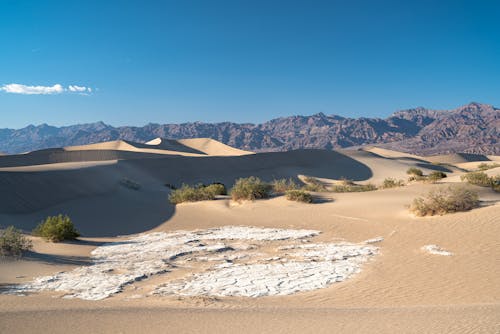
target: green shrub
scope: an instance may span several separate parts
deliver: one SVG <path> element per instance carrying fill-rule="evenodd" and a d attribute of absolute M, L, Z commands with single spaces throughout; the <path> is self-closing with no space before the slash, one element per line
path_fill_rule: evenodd
<path fill-rule="evenodd" d="M 307 191 L 318 192 L 324 192 L 328 191 L 327 189 L 322 182 L 317 179 L 313 177 L 305 177 L 303 181 L 307 184 L 303 186 L 303 190 Z"/>
<path fill-rule="evenodd" d="M 23 235 L 20 231 L 16 229 L 12 226 L 10 226 L 5 229 L 0 231 L 0 257 L 21 257 L 25 251 L 28 251 L 32 249 L 32 241 Z"/>
<path fill-rule="evenodd" d="M 272 189 L 271 185 L 262 181 L 262 180 L 256 177 L 252 176 L 247 178 L 241 178 L 236 181 L 230 193 L 233 200 L 237 201 L 246 200 L 253 200 L 265 198 L 269 197 Z"/>
<path fill-rule="evenodd" d="M 458 186 L 451 187 L 450 187 L 429 192 L 425 197 L 416 198 L 410 206 L 410 211 L 414 213 L 418 216 L 437 215 L 442 215 L 448 213 L 471 210 L 479 205 L 479 198 L 477 193 L 464 187 Z"/>
<path fill-rule="evenodd" d="M 411 167 L 406 171 L 406 175 L 407 174 L 411 176 L 419 176 L 419 177 L 423 176 L 423 173 L 421 169 L 415 167 Z"/>
<path fill-rule="evenodd" d="M 370 184 L 362 185 L 356 184 L 351 180 L 344 179 L 340 184 L 338 184 L 331 186 L 331 191 L 334 192 L 359 192 L 372 191 L 377 189 L 376 185 Z"/>
<path fill-rule="evenodd" d="M 57 216 L 51 216 L 47 217 L 45 221 L 41 222 L 33 231 L 34 236 L 39 236 L 49 241 L 55 242 L 59 242 L 65 240 L 72 240 L 80 235 L 78 231 L 75 228 L 70 218 L 66 215 L 64 216 L 61 214 Z"/>
<path fill-rule="evenodd" d="M 301 190 L 290 190 L 286 191 L 286 198 L 289 200 L 307 203 L 312 203 L 313 199 L 311 194 L 305 191 Z"/>
<path fill-rule="evenodd" d="M 184 184 L 180 188 L 172 191 L 169 196 L 169 201 L 173 204 L 177 204 L 185 202 L 194 202 L 198 201 L 211 200 L 215 199 L 216 193 L 216 187 L 209 188 L 203 185 L 191 186 Z"/>
<path fill-rule="evenodd" d="M 491 169 L 495 168 L 500 167 L 500 164 L 498 163 L 493 163 L 489 164 L 485 163 L 482 163 L 478 165 L 478 170 L 483 171 L 490 169 Z"/>
<path fill-rule="evenodd" d="M 205 190 L 206 191 L 214 195 L 214 196 L 221 195 L 227 195 L 227 191 L 225 185 L 221 183 L 212 183 L 212 184 L 205 186 L 203 186 Z"/>
<path fill-rule="evenodd" d="M 275 193 L 284 193 L 290 190 L 294 190 L 299 189 L 299 186 L 295 183 L 293 179 L 287 179 L 283 178 L 281 179 L 277 179 L 273 180 L 271 184 L 273 189 L 274 194 Z"/>
<path fill-rule="evenodd" d="M 475 185 L 485 187 L 490 187 L 492 182 L 492 180 L 486 173 L 482 172 L 472 172 L 461 176 L 461 180 L 469 183 Z"/>
<path fill-rule="evenodd" d="M 446 173 L 439 171 L 434 171 L 427 176 L 427 180 L 431 182 L 435 182 L 442 179 L 447 177 Z"/>
<path fill-rule="evenodd" d="M 383 189 L 399 187 L 404 186 L 405 184 L 404 180 L 397 180 L 394 178 L 385 178 L 383 182 L 381 188 Z"/>

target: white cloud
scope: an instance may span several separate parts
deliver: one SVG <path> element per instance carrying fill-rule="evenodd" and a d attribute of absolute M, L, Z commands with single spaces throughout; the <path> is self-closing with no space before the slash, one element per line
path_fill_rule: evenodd
<path fill-rule="evenodd" d="M 88 92 L 86 93 L 92 92 L 92 89 L 88 87 L 82 86 L 73 85 L 69 85 L 68 89 L 72 92 L 78 92 L 83 93 Z"/>
<path fill-rule="evenodd" d="M 68 88 L 64 88 L 61 84 L 56 84 L 52 86 L 32 86 L 20 84 L 12 83 L 10 84 L 6 84 L 0 87 L 0 91 L 3 91 L 7 93 L 17 94 L 32 95 L 37 95 L 60 94 L 66 92 L 85 94 L 89 94 L 93 90 L 89 87 L 74 85 L 69 85 Z"/>
<path fill-rule="evenodd" d="M 19 84 L 12 83 L 14 84 L 9 84 L 5 85 L 0 89 L 8 93 L 21 94 L 33 95 L 34 94 L 58 94 L 63 93 L 64 89 L 61 84 L 56 84 L 52 86 L 30 86 Z"/>

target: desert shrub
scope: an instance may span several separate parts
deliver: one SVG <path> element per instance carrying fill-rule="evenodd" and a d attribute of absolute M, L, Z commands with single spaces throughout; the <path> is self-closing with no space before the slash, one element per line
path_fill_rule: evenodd
<path fill-rule="evenodd" d="M 125 178 L 124 178 L 120 180 L 120 184 L 125 187 L 134 190 L 139 190 L 141 187 L 142 186 L 138 183 L 132 180 Z"/>
<path fill-rule="evenodd" d="M 59 214 L 58 216 L 49 216 L 43 221 L 32 231 L 35 236 L 39 236 L 49 241 L 55 242 L 59 242 L 65 240 L 72 240 L 80 235 L 78 231 L 75 228 L 70 218 L 66 215 Z"/>
<path fill-rule="evenodd" d="M 221 183 L 212 183 L 212 184 L 205 186 L 203 186 L 205 190 L 206 191 L 214 195 L 214 196 L 221 195 L 227 195 L 227 191 L 225 185 Z"/>
<path fill-rule="evenodd" d="M 273 188 L 273 192 L 278 193 L 284 193 L 290 190 L 294 190 L 299 189 L 299 186 L 295 183 L 293 179 L 287 179 L 283 178 L 281 179 L 276 179 L 271 182 L 272 188 Z"/>
<path fill-rule="evenodd" d="M 340 184 L 338 184 L 331 186 L 331 191 L 334 192 L 359 192 L 372 191 L 377 189 L 376 185 L 370 184 L 362 185 L 356 184 L 351 180 L 343 179 Z"/>
<path fill-rule="evenodd" d="M 0 231 L 0 257 L 21 257 L 25 251 L 28 251 L 32 249 L 32 242 L 26 237 L 18 230 L 12 226 L 10 226 L 5 229 Z"/>
<path fill-rule="evenodd" d="M 400 187 L 405 185 L 405 184 L 404 180 L 397 180 L 394 178 L 385 178 L 383 182 L 381 188 L 385 189 L 390 188 Z"/>
<path fill-rule="evenodd" d="M 191 186 L 184 184 L 180 188 L 172 191 L 169 196 L 169 201 L 173 204 L 177 204 L 185 202 L 191 202 L 207 200 L 214 200 L 216 195 L 213 187 L 209 190 L 206 189 L 209 188 L 203 185 Z"/>
<path fill-rule="evenodd" d="M 485 163 L 480 163 L 482 164 L 479 164 L 477 168 L 478 168 L 479 171 L 484 171 L 486 170 L 495 168 L 500 167 L 500 164 L 498 163 L 493 163 L 489 164 Z"/>
<path fill-rule="evenodd" d="M 497 175 L 491 178 L 491 185 L 492 189 L 496 192 L 500 192 L 500 175 Z"/>
<path fill-rule="evenodd" d="M 286 198 L 289 200 L 307 203 L 312 203 L 313 199 L 311 194 L 305 191 L 301 190 L 290 190 L 286 191 Z"/>
<path fill-rule="evenodd" d="M 304 177 L 304 182 L 307 184 L 303 186 L 303 190 L 315 192 L 324 192 L 328 191 L 327 189 L 322 182 L 317 179 L 313 177 Z"/>
<path fill-rule="evenodd" d="M 451 187 L 450 187 L 429 192 L 425 197 L 416 198 L 410 206 L 410 211 L 414 213 L 418 216 L 437 215 L 442 215 L 448 213 L 471 210 L 479 205 L 479 198 L 477 193 L 464 187 L 458 186 Z"/>
<path fill-rule="evenodd" d="M 407 174 L 411 176 L 419 176 L 419 177 L 423 176 L 423 173 L 421 169 L 415 167 L 411 167 L 406 171 L 406 175 Z"/>
<path fill-rule="evenodd" d="M 257 177 L 252 176 L 247 178 L 241 178 L 236 181 L 233 187 L 230 192 L 232 199 L 237 201 L 246 200 L 253 200 L 265 198 L 269 197 L 272 189 L 271 185 L 262 181 L 262 180 Z"/>
<path fill-rule="evenodd" d="M 427 176 L 427 180 L 430 182 L 435 182 L 442 179 L 447 177 L 446 173 L 439 171 L 434 171 Z"/>
<path fill-rule="evenodd" d="M 471 184 L 480 186 L 485 187 L 490 187 L 491 185 L 492 180 L 486 173 L 482 172 L 472 172 L 461 176 L 461 180 L 467 182 Z"/>

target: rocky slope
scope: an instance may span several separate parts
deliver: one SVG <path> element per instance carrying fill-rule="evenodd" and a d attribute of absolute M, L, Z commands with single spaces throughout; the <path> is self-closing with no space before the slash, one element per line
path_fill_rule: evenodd
<path fill-rule="evenodd" d="M 37 126 L 31 125 L 22 129 L 0 129 L 0 151 L 8 153 L 17 153 L 52 147 L 79 145 L 121 139 L 143 142 L 159 137 L 177 139 L 184 138 L 209 137 L 238 148 L 255 151 L 281 151 L 304 148 L 332 149 L 363 145 L 375 145 L 416 154 L 428 155 L 461 152 L 487 154 L 500 154 L 500 110 L 490 105 L 475 103 L 471 103 L 453 110 L 432 110 L 420 108 L 398 111 L 387 119 L 371 118 L 362 118 L 356 119 L 320 113 L 309 116 L 294 116 L 278 118 L 261 124 L 241 124 L 228 122 L 211 124 L 198 122 L 178 124 L 149 124 L 142 127 L 114 127 L 100 122 L 89 124 L 55 127 L 44 124 Z"/>

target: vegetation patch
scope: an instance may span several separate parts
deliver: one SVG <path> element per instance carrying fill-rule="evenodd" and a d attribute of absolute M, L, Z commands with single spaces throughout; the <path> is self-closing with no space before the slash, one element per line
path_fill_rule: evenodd
<path fill-rule="evenodd" d="M 206 185 L 200 184 L 195 186 L 191 186 L 184 184 L 178 189 L 174 189 L 169 196 L 169 201 L 173 204 L 177 204 L 185 202 L 192 202 L 208 200 L 214 200 L 217 195 L 227 195 L 226 187 L 221 183 L 212 183 L 214 184 Z"/>
<path fill-rule="evenodd" d="M 361 192 L 377 190 L 376 186 L 372 184 L 368 184 L 364 185 L 356 184 L 351 180 L 344 179 L 346 180 L 342 180 L 340 184 L 333 185 L 331 188 L 332 193 L 333 192 Z"/>
<path fill-rule="evenodd" d="M 386 189 L 390 188 L 401 187 L 405 185 L 405 181 L 403 180 L 398 180 L 394 178 L 385 178 L 381 186 L 382 189 Z"/>
<path fill-rule="evenodd" d="M 484 171 L 486 170 L 495 168 L 500 167 L 500 164 L 498 163 L 493 163 L 489 164 L 485 163 L 482 163 L 478 165 L 478 170 L 480 171 Z"/>
<path fill-rule="evenodd" d="M 251 176 L 250 177 L 237 179 L 233 187 L 230 192 L 232 199 L 236 201 L 261 199 L 270 197 L 272 185 L 262 181 L 259 177 Z"/>
<path fill-rule="evenodd" d="M 304 181 L 307 185 L 303 186 L 303 190 L 315 192 L 324 192 L 328 191 L 328 190 L 322 182 L 317 179 L 313 177 L 304 177 Z"/>
<path fill-rule="evenodd" d="M 410 167 L 406 172 L 406 174 L 410 176 L 410 177 L 414 176 L 418 177 L 422 177 L 423 175 L 423 171 L 421 169 L 414 167 Z"/>
<path fill-rule="evenodd" d="M 493 179 L 489 177 L 486 173 L 482 172 L 472 172 L 461 176 L 461 180 L 477 186 L 488 187 L 492 186 L 492 183 Z"/>
<path fill-rule="evenodd" d="M 18 230 L 12 226 L 10 226 L 5 229 L 0 231 L 0 257 L 22 257 L 23 253 L 32 249 L 32 242 L 26 237 Z"/>
<path fill-rule="evenodd" d="M 440 215 L 462 211 L 467 211 L 479 206 L 479 198 L 477 193 L 462 186 L 449 186 L 451 187 L 431 191 L 426 196 L 417 198 L 413 202 L 410 206 L 410 211 L 419 216 L 425 216 Z"/>
<path fill-rule="evenodd" d="M 280 179 L 276 179 L 271 182 L 273 192 L 276 193 L 285 193 L 290 190 L 296 190 L 300 188 L 298 184 L 292 179 L 287 179 L 284 178 Z"/>
<path fill-rule="evenodd" d="M 300 202 L 308 203 L 312 203 L 313 202 L 313 198 L 311 194 L 303 190 L 288 190 L 286 193 L 286 198 L 289 200 Z"/>
<path fill-rule="evenodd" d="M 442 179 L 447 177 L 447 174 L 443 172 L 439 171 L 435 171 L 431 173 L 427 176 L 427 181 L 434 183 Z"/>
<path fill-rule="evenodd" d="M 33 230 L 33 235 L 42 237 L 49 241 L 55 242 L 59 242 L 65 240 L 72 240 L 80 236 L 79 232 L 75 228 L 70 218 L 66 215 L 59 214 L 58 216 L 49 216 L 42 222 Z"/>

